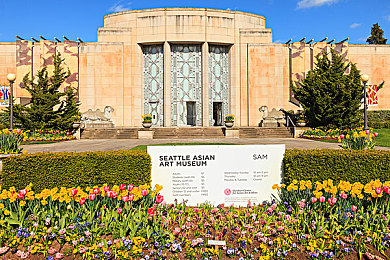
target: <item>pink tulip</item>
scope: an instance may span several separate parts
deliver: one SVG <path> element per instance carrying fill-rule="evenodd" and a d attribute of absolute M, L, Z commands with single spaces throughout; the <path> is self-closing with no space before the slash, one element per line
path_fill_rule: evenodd
<path fill-rule="evenodd" d="M 92 194 L 89 194 L 89 200 L 92 201 L 95 199 L 96 195 L 94 193 L 90 193 Z"/>
<path fill-rule="evenodd" d="M 99 188 L 95 188 L 94 187 L 93 192 L 95 195 L 99 194 L 100 190 Z"/>
<path fill-rule="evenodd" d="M 342 134 L 340 136 L 341 139 L 344 139 L 345 136 Z"/>
<path fill-rule="evenodd" d="M 109 197 L 113 197 L 113 193 L 115 192 L 109 190 L 109 191 L 106 192 L 108 198 Z"/>
<path fill-rule="evenodd" d="M 384 186 L 383 189 L 383 191 L 387 193 L 388 194 L 390 194 L 390 188 L 388 186 Z"/>
<path fill-rule="evenodd" d="M 153 206 L 151 209 L 150 207 L 147 211 L 147 215 L 148 214 L 151 216 L 153 216 L 155 212 Z"/>
<path fill-rule="evenodd" d="M 370 130 L 365 130 L 365 133 L 368 135 L 370 132 Z"/>
<path fill-rule="evenodd" d="M 112 198 L 115 199 L 117 198 L 118 194 L 119 193 L 112 192 Z"/>
<path fill-rule="evenodd" d="M 131 193 L 128 197 L 129 202 L 130 201 L 133 201 L 134 199 L 134 195 L 132 194 Z"/>
<path fill-rule="evenodd" d="M 148 193 L 148 191 L 144 189 L 141 191 L 142 196 L 146 196 Z"/>
<path fill-rule="evenodd" d="M 163 202 L 164 198 L 162 195 L 157 195 L 156 198 L 156 203 L 161 204 L 159 203 Z"/>
<path fill-rule="evenodd" d="M 340 196 L 342 199 L 346 199 L 347 198 L 347 194 L 345 193 L 341 193 Z"/>
<path fill-rule="evenodd" d="M 122 199 L 122 201 L 126 203 L 129 199 L 127 196 L 123 196 Z"/>
<path fill-rule="evenodd" d="M 134 187 L 132 186 L 134 185 L 129 184 L 127 187 L 128 191 L 132 191 Z"/>
<path fill-rule="evenodd" d="M 374 134 L 375 137 L 379 135 L 378 134 L 376 131 Z"/>
<path fill-rule="evenodd" d="M 27 189 L 22 189 L 21 191 L 20 189 L 20 194 L 24 196 L 27 194 Z"/>
<path fill-rule="evenodd" d="M 24 197 L 22 194 L 18 193 L 17 196 L 18 199 L 22 200 Z"/>
<path fill-rule="evenodd" d="M 109 186 L 105 186 L 104 189 L 105 192 L 109 191 L 109 189 L 110 191 Z"/>
<path fill-rule="evenodd" d="M 377 187 L 376 189 L 375 187 L 375 191 L 378 195 L 382 192 L 381 188 Z"/>
<path fill-rule="evenodd" d="M 22 133 L 21 132 L 21 129 L 17 129 L 16 132 L 18 134 Z"/>
<path fill-rule="evenodd" d="M 123 209 L 119 207 L 117 210 L 117 213 L 120 214 L 121 214 L 123 210 L 121 210 Z"/>
<path fill-rule="evenodd" d="M 79 191 L 75 188 L 71 189 L 71 194 L 72 196 L 76 196 L 78 192 Z"/>
<path fill-rule="evenodd" d="M 357 210 L 357 206 L 352 205 L 351 207 L 351 211 L 353 211 L 353 212 Z"/>
<path fill-rule="evenodd" d="M 122 191 L 126 189 L 126 185 L 122 184 L 120 184 L 119 187 L 120 190 Z"/>
<path fill-rule="evenodd" d="M 319 199 L 320 204 L 321 203 L 325 202 L 325 197 L 324 196 L 320 196 Z"/>
<path fill-rule="evenodd" d="M 314 203 L 318 200 L 317 199 L 316 197 L 312 197 L 311 200 L 312 203 Z"/>
<path fill-rule="evenodd" d="M 79 204 L 82 205 L 85 203 L 86 199 L 87 198 L 80 198 L 79 200 Z"/>
<path fill-rule="evenodd" d="M 329 205 L 332 206 L 336 203 L 337 199 L 334 197 L 330 198 L 328 200 Z"/>

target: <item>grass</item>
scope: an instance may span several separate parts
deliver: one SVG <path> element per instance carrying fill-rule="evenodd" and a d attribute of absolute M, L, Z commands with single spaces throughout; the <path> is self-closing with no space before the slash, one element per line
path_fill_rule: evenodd
<path fill-rule="evenodd" d="M 146 151 L 148 145 L 149 146 L 170 146 L 187 145 L 236 145 L 232 143 L 162 143 L 162 144 L 144 145 L 139 145 L 137 146 L 132 148 L 131 150 L 135 150 Z"/>
<path fill-rule="evenodd" d="M 375 144 L 378 146 L 386 147 L 390 147 L 390 130 L 389 128 L 386 128 L 382 129 L 375 129 L 374 132 L 376 132 L 379 134 L 375 139 Z"/>

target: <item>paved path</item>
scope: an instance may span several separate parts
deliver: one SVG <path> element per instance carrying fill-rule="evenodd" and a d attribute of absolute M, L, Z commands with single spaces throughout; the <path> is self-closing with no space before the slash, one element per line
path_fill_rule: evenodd
<path fill-rule="evenodd" d="M 23 148 L 29 152 L 27 153 L 46 152 L 71 152 L 94 151 L 125 150 L 127 150 L 139 145 L 145 145 L 167 143 L 224 143 L 247 144 L 285 144 L 287 149 L 339 149 L 338 143 L 330 143 L 315 141 L 304 139 L 282 138 L 239 138 L 241 139 L 233 138 L 222 138 L 220 139 L 155 139 L 149 140 L 141 139 L 89 139 L 75 140 L 63 142 L 47 144 L 40 144 L 24 145 Z"/>

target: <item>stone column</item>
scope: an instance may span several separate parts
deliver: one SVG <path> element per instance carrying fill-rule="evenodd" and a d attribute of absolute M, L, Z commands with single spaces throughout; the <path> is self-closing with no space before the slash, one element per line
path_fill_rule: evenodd
<path fill-rule="evenodd" d="M 164 99 L 163 97 L 164 103 L 164 126 L 167 127 L 171 126 L 171 48 L 170 44 L 166 41 L 165 40 L 163 48 L 164 62 Z"/>
<path fill-rule="evenodd" d="M 208 42 L 205 42 L 202 46 L 202 107 L 202 117 L 203 127 L 207 127 L 210 126 L 209 123 L 209 70 L 209 47 Z"/>

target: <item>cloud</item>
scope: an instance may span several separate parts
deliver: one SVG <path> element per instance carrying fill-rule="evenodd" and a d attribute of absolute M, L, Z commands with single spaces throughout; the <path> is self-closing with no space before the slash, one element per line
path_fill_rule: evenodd
<path fill-rule="evenodd" d="M 339 1 L 337 0 L 300 0 L 297 4 L 297 9 L 302 9 L 316 7 L 322 6 L 326 4 L 329 5 L 333 4 Z"/>
<path fill-rule="evenodd" d="M 118 1 L 112 5 L 109 9 L 110 12 L 120 12 L 124 11 L 131 10 L 131 6 L 132 2 L 122 1 L 124 0 L 120 0 Z"/>
<path fill-rule="evenodd" d="M 354 23 L 349 26 L 351 27 L 349 28 L 354 29 L 358 27 L 362 25 L 358 23 Z"/>

